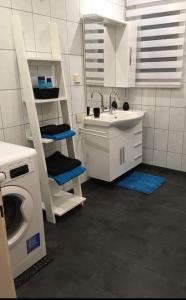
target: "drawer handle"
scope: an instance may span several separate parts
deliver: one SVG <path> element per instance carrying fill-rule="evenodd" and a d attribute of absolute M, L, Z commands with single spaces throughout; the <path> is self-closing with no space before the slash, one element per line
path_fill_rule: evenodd
<path fill-rule="evenodd" d="M 137 156 L 134 158 L 136 160 L 142 157 L 144 155 L 141 154 Z"/>
<path fill-rule="evenodd" d="M 123 146 L 123 165 L 125 162 L 125 148 Z"/>
<path fill-rule="evenodd" d="M 142 130 L 139 130 L 135 132 L 134 135 L 137 135 L 142 133 Z"/>
<path fill-rule="evenodd" d="M 142 141 L 134 145 L 134 148 L 138 148 L 138 147 L 142 146 Z"/>
<path fill-rule="evenodd" d="M 122 165 L 122 148 L 120 148 L 120 165 Z"/>

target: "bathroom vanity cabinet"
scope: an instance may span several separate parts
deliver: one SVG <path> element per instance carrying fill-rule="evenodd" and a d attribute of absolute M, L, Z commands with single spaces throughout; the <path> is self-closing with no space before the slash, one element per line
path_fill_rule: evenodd
<path fill-rule="evenodd" d="M 131 128 L 123 130 L 119 129 L 115 127 L 104 127 L 85 125 L 84 132 L 84 142 L 86 157 L 88 176 L 102 180 L 106 181 L 111 182 L 120 176 L 138 165 L 142 162 L 142 119 L 137 125 Z"/>

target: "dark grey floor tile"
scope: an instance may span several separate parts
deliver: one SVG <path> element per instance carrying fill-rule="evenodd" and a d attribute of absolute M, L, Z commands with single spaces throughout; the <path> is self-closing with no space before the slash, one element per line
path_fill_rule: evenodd
<path fill-rule="evenodd" d="M 166 176 L 167 180 L 165 184 L 151 195 L 146 195 L 132 191 L 119 188 L 115 184 L 111 184 L 97 180 L 90 180 L 83 185 L 83 194 L 88 198 L 84 207 L 76 208 L 62 218 L 58 218 L 56 226 L 45 222 L 46 239 L 48 252 L 54 256 L 54 261 L 18 290 L 18 297 L 23 298 L 51 298 L 111 298 L 115 297 L 138 298 L 184 298 L 186 294 L 186 196 L 186 178 L 185 174 L 163 169 L 159 169 L 147 166 L 139 166 L 139 170 L 156 175 Z"/>

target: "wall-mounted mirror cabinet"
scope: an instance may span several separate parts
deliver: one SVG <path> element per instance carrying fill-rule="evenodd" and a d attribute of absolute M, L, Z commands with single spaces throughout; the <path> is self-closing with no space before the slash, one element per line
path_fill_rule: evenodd
<path fill-rule="evenodd" d="M 135 22 L 128 22 L 110 19 L 96 14 L 90 14 L 88 15 L 84 15 L 83 19 L 84 23 L 84 43 L 85 67 L 86 85 L 97 85 L 107 87 L 115 87 L 126 88 L 135 86 L 136 70 L 136 56 L 137 34 L 137 27 Z"/>

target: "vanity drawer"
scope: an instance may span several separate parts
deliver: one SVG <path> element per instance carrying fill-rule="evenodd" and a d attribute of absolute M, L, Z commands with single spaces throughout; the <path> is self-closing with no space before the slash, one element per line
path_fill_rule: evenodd
<path fill-rule="evenodd" d="M 142 144 L 142 140 L 138 142 L 133 145 L 134 160 L 138 160 L 137 159 L 142 157 L 143 149 Z"/>

